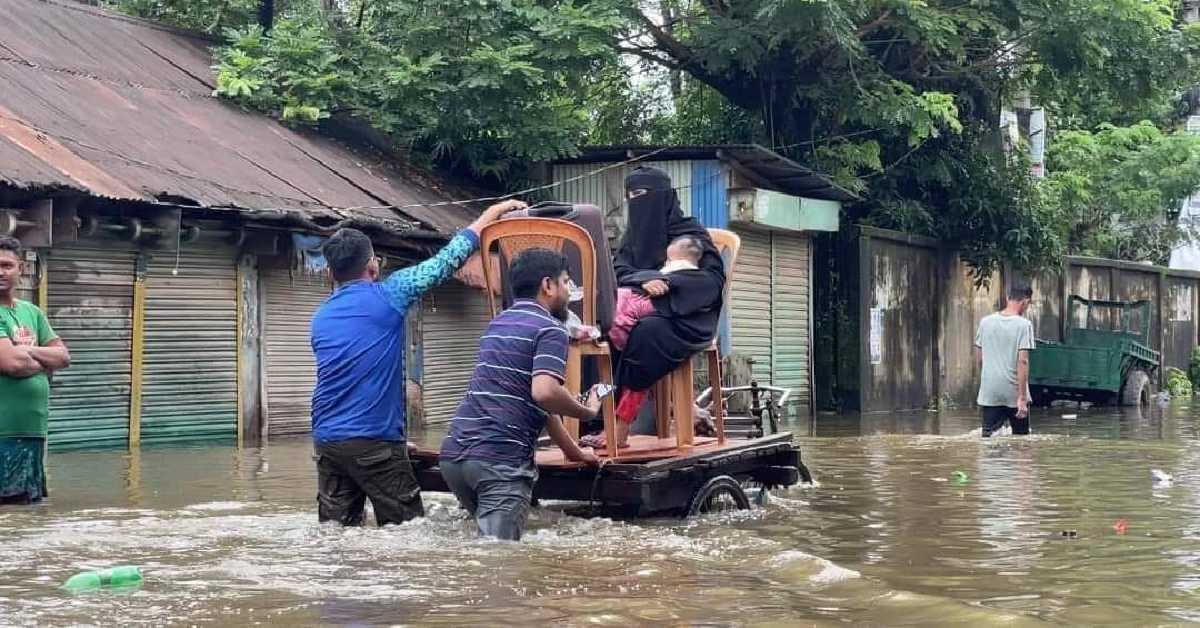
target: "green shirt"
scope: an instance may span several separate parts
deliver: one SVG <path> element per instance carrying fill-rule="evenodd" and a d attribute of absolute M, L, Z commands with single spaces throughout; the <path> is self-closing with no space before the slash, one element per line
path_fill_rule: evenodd
<path fill-rule="evenodd" d="M 48 432 L 49 380 L 45 372 L 26 378 L 16 378 L 0 375 L 0 438 L 25 437 L 46 437 Z M 0 306 L 0 338 L 17 339 L 19 328 L 26 328 L 36 336 L 37 346 L 44 346 L 57 337 L 44 313 L 36 306 L 26 301 L 16 300 L 14 307 Z"/>

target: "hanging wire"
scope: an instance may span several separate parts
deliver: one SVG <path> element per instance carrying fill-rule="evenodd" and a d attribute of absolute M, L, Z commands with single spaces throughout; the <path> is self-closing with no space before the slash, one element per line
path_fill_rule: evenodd
<path fill-rule="evenodd" d="M 372 210 L 386 209 L 397 210 L 459 205 L 507 200 L 564 185 L 576 181 L 592 177 L 605 172 L 647 159 L 671 148 L 664 146 L 644 154 L 630 158 L 620 162 L 613 163 L 574 177 L 501 195 L 462 200 L 447 201 L 428 203 L 416 203 L 404 205 L 362 206 L 355 206 L 339 208 L 343 211 Z"/>

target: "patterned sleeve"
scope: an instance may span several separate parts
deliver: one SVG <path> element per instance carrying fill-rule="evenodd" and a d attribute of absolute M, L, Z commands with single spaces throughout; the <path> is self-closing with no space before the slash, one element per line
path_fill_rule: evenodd
<path fill-rule="evenodd" d="M 391 274 L 382 284 L 383 289 L 393 307 L 404 312 L 426 292 L 449 279 L 456 271 L 460 269 L 470 256 L 479 246 L 478 236 L 472 230 L 462 230 L 444 247 L 435 255 L 429 259 L 416 265 L 399 270 Z"/>
<path fill-rule="evenodd" d="M 540 329 L 535 342 L 535 350 L 532 369 L 532 375 L 551 375 L 561 382 L 565 381 L 566 364 L 568 341 L 567 331 L 562 326 L 553 326 Z"/>

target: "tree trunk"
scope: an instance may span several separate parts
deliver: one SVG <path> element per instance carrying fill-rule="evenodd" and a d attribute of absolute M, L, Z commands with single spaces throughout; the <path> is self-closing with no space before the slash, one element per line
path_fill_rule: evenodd
<path fill-rule="evenodd" d="M 670 36 L 674 37 L 674 23 L 677 15 L 671 5 L 670 0 L 661 0 L 660 7 L 660 11 L 663 22 L 663 30 Z M 670 89 L 673 102 L 677 108 L 682 92 L 682 72 L 678 69 L 671 69 L 669 72 Z"/>

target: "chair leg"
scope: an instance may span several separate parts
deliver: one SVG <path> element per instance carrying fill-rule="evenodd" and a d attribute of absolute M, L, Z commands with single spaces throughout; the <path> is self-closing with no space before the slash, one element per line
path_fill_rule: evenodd
<path fill-rule="evenodd" d="M 605 440 L 608 459 L 618 459 L 620 446 L 617 441 L 616 418 L 615 412 L 614 395 L 610 394 L 603 399 L 602 406 Z M 601 355 L 596 357 L 599 365 L 601 382 L 613 382 L 611 358 L 609 355 Z"/>
<path fill-rule="evenodd" d="M 671 389 L 669 376 L 661 379 L 654 387 L 656 422 L 656 429 L 657 437 L 661 439 L 669 438 L 670 434 L 671 407 Z"/>
<path fill-rule="evenodd" d="M 676 419 L 676 439 L 678 448 L 691 447 L 694 443 L 694 400 L 692 395 L 693 389 L 693 372 L 692 361 L 688 358 L 669 376 L 673 385 L 673 397 L 672 401 L 673 409 Z"/>
<path fill-rule="evenodd" d="M 568 348 L 568 353 L 565 376 L 567 389 L 573 394 L 579 395 L 582 382 L 582 353 L 578 346 L 573 343 Z M 563 416 L 563 423 L 564 427 L 573 440 L 578 441 L 580 434 L 580 421 L 576 418 Z"/>
<path fill-rule="evenodd" d="M 718 444 L 726 443 L 725 424 L 725 412 L 723 396 L 721 363 L 719 352 L 716 348 L 706 351 L 709 380 L 711 391 L 712 406 L 711 415 L 713 417 L 717 434 Z"/>

